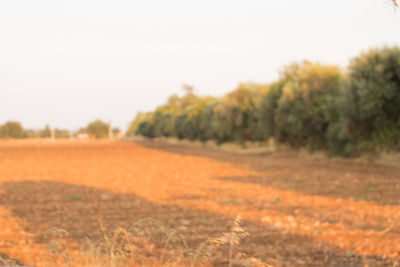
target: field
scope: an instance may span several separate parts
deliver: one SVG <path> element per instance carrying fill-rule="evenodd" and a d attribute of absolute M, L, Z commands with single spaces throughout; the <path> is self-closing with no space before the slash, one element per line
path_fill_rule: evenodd
<path fill-rule="evenodd" d="M 400 266 L 400 167 L 358 162 L 354 160 L 344 160 L 305 156 L 289 152 L 263 153 L 235 153 L 205 148 L 146 141 L 136 143 L 104 141 L 56 141 L 0 141 L 0 255 L 4 263 L 37 266 L 77 266 L 86 265 L 117 266 L 119 256 L 121 265 L 204 265 L 229 266 L 257 259 L 273 266 Z M 247 254 L 240 259 L 236 257 L 238 251 Z M 230 241 L 243 235 L 237 244 Z M 232 224 L 239 214 L 242 220 Z"/>

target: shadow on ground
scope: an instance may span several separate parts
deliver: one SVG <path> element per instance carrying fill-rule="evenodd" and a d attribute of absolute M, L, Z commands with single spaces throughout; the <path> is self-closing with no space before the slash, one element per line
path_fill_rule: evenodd
<path fill-rule="evenodd" d="M 293 152 L 259 153 L 249 153 L 229 152 L 217 149 L 179 144 L 170 144 L 165 142 L 152 140 L 134 141 L 146 147 L 165 151 L 177 154 L 204 157 L 235 164 L 258 171 L 260 175 L 249 177 L 235 177 L 231 179 L 242 182 L 255 184 L 312 195 L 318 195 L 345 199 L 364 200 L 383 205 L 400 205 L 400 199 L 400 167 L 361 163 L 350 160 L 331 159 L 322 157 L 301 156 Z"/>
<path fill-rule="evenodd" d="M 95 241 L 102 239 L 103 234 L 99 226 L 99 217 L 109 232 L 120 226 L 128 228 L 134 223 L 144 218 L 153 218 L 169 229 L 175 229 L 185 236 L 189 245 L 194 248 L 208 238 L 219 237 L 224 232 L 228 231 L 232 223 L 232 219 L 213 213 L 154 203 L 134 195 L 120 194 L 104 190 L 64 183 L 52 182 L 24 181 L 26 182 L 5 183 L 1 185 L 0 205 L 10 209 L 13 216 L 22 219 L 25 231 L 34 235 L 34 243 L 44 243 L 46 234 L 50 228 L 55 227 L 66 230 L 74 240 L 80 240 L 85 237 Z M 391 259 L 383 259 L 376 256 L 363 256 L 350 254 L 326 243 L 316 242 L 306 236 L 292 234 L 273 228 L 244 221 L 242 225 L 251 234 L 239 245 L 239 250 L 262 260 L 278 262 L 286 266 L 312 265 L 317 266 L 358 266 L 353 264 L 372 263 L 376 265 L 391 264 Z M 215 255 L 213 259 L 218 265 L 225 266 L 227 253 L 226 249 Z M 160 238 L 155 241 L 157 245 L 162 247 L 165 240 Z"/>

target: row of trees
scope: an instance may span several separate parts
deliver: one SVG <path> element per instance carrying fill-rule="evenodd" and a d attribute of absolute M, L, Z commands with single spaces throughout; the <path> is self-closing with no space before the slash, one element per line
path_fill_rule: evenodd
<path fill-rule="evenodd" d="M 47 138 L 51 136 L 51 128 L 47 125 L 44 129 L 40 130 L 24 129 L 20 123 L 16 121 L 9 121 L 0 126 L 0 138 L 6 139 L 10 139 L 10 138 L 14 139 L 29 138 Z M 55 129 L 55 138 L 69 138 L 71 133 L 67 130 L 59 129 Z"/>
<path fill-rule="evenodd" d="M 24 129 L 20 123 L 16 121 L 9 121 L 4 124 L 0 126 L 0 138 L 7 139 L 12 138 L 16 139 L 23 138 L 51 138 L 51 128 L 47 125 L 44 129 L 40 130 Z M 54 129 L 55 138 L 69 138 L 79 134 L 84 133 L 89 135 L 95 138 L 105 138 L 109 137 L 110 133 L 109 124 L 106 123 L 100 120 L 97 120 L 90 123 L 85 127 L 74 133 L 64 129 Z M 111 130 L 111 134 L 116 135 L 120 133 L 120 131 L 117 127 Z"/>
<path fill-rule="evenodd" d="M 202 97 L 195 95 L 192 87 L 184 85 L 185 93 L 182 97 L 173 94 L 167 102 L 152 112 L 139 113 L 129 127 L 127 135 L 142 135 L 150 138 L 159 137 L 175 137 L 182 139 L 207 141 L 213 140 L 220 144 L 226 142 L 265 141 L 273 137 L 277 142 L 287 144 L 295 148 L 306 147 L 312 150 L 320 149 L 343 155 L 353 155 L 367 149 L 369 150 L 378 148 L 400 150 L 400 49 L 396 47 L 385 47 L 370 50 L 353 59 L 346 70 L 342 71 L 336 66 L 318 64 L 306 61 L 289 65 L 281 71 L 279 80 L 270 84 L 243 83 L 222 98 Z"/>

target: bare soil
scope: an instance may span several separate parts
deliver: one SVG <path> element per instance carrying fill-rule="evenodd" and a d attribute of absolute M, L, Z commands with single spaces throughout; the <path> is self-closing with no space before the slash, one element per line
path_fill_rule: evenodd
<path fill-rule="evenodd" d="M 242 226 L 250 235 L 235 249 L 276 266 L 398 266 L 400 259 L 400 167 L 374 164 L 363 164 L 349 160 L 334 160 L 326 158 L 303 157 L 291 152 L 251 154 L 235 153 L 198 147 L 175 145 L 151 141 L 142 141 L 138 143 L 99 141 L 82 142 L 76 141 L 60 141 L 53 143 L 42 141 L 2 141 L 0 148 L 0 256 L 28 265 L 47 266 L 52 259 L 48 251 L 49 229 L 64 229 L 68 234 L 67 239 L 73 249 L 72 256 L 80 257 L 78 245 L 81 239 L 102 240 L 104 233 L 99 226 L 100 220 L 108 232 L 120 226 L 128 229 L 134 223 L 145 218 L 154 218 L 167 229 L 174 229 L 184 236 L 189 246 L 195 247 L 208 238 L 218 237 L 230 229 L 233 219 L 240 213 L 243 218 Z M 215 265 L 227 265 L 227 251 L 223 249 L 211 257 Z M 158 248 L 164 247 L 165 239 L 155 237 L 153 241 Z M 156 252 L 149 251 L 149 257 L 157 257 Z"/>

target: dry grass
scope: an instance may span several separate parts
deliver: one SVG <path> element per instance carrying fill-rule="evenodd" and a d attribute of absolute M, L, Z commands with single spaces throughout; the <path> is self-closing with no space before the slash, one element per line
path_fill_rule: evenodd
<path fill-rule="evenodd" d="M 271 266 L 255 258 L 240 252 L 240 242 L 249 235 L 241 225 L 241 218 L 239 214 L 235 219 L 229 232 L 223 233 L 218 237 L 209 238 L 194 248 L 189 246 L 184 235 L 180 234 L 177 230 L 169 229 L 153 219 L 144 219 L 137 222 L 128 229 L 120 227 L 111 232 L 107 231 L 101 219 L 99 219 L 99 226 L 103 235 L 101 239 L 96 241 L 85 238 L 80 241 L 78 248 L 70 245 L 69 234 L 66 230 L 59 228 L 51 228 L 45 236 L 45 241 L 49 255 L 45 262 L 54 266 L 124 267 L 129 266 L 173 267 L 177 266 L 206 267 L 214 266 L 213 257 L 219 250 L 226 252 L 225 259 L 219 262 L 230 266 L 243 266 L 266 267 Z M 0 256 L 0 264 L 8 266 L 25 266 L 19 262 Z M 164 245 L 160 248 L 155 245 L 156 241 L 162 239 Z M 31 240 L 24 240 L 30 243 Z"/>
<path fill-rule="evenodd" d="M 245 154 L 262 153 L 267 153 L 277 151 L 278 147 L 274 140 L 272 139 L 267 142 L 252 142 L 246 141 L 245 143 L 241 144 L 231 142 L 218 145 L 215 141 L 208 141 L 204 142 L 198 141 L 181 140 L 176 138 L 168 137 L 161 137 L 159 138 L 154 138 L 155 141 L 160 141 L 168 144 L 177 145 L 185 145 L 197 147 L 202 147 L 221 150 L 223 151 L 230 152 Z M 138 142 L 148 140 L 146 137 L 137 136 L 125 138 L 125 140 Z M 278 150 L 288 150 L 284 146 L 280 146 Z"/>

